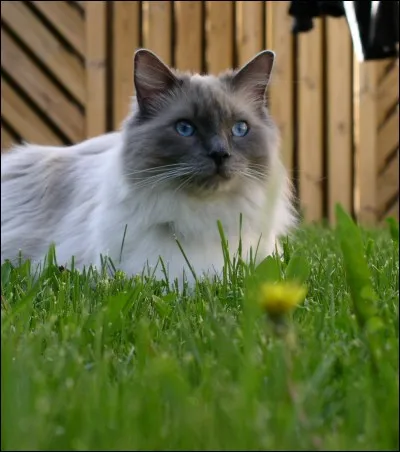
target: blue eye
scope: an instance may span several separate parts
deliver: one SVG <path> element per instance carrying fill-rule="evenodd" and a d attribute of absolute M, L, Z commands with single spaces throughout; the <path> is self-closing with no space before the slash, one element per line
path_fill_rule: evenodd
<path fill-rule="evenodd" d="M 247 134 L 249 129 L 248 124 L 244 121 L 239 121 L 234 124 L 232 128 L 232 134 L 237 137 L 243 137 Z"/>
<path fill-rule="evenodd" d="M 176 123 L 175 128 L 179 135 L 186 137 L 192 136 L 194 134 L 195 130 L 194 126 L 189 122 L 184 120 L 181 120 Z"/>

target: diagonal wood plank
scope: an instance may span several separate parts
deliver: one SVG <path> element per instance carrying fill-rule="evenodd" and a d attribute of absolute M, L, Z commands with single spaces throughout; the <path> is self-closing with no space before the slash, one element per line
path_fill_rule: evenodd
<path fill-rule="evenodd" d="M 378 208 L 380 215 L 386 210 L 386 206 L 399 190 L 399 153 L 397 150 L 396 156 L 379 176 L 377 183 L 377 200 Z"/>
<path fill-rule="evenodd" d="M 397 193 L 397 200 L 389 209 L 389 210 L 384 213 L 381 218 L 381 224 L 386 225 L 385 223 L 386 218 L 393 217 L 399 220 L 399 196 Z"/>
<path fill-rule="evenodd" d="M 53 25 L 68 42 L 79 52 L 81 56 L 85 56 L 85 21 L 81 14 L 66 1 L 30 1 Z"/>
<path fill-rule="evenodd" d="M 7 152 L 16 141 L 12 135 L 3 127 L 1 129 L 1 152 Z"/>
<path fill-rule="evenodd" d="M 388 114 L 388 113 L 399 100 L 399 74 L 398 67 L 394 66 L 385 76 L 378 86 L 377 101 L 378 102 L 377 109 L 378 109 L 377 116 L 378 124 L 381 125 L 385 120 Z"/>
<path fill-rule="evenodd" d="M 84 12 L 85 10 L 85 4 L 86 2 L 84 1 L 74 0 L 74 4 L 75 2 Z"/>
<path fill-rule="evenodd" d="M 35 16 L 23 2 L 3 1 L 1 4 L 1 17 L 8 27 L 14 31 L 24 43 L 37 57 L 71 93 L 82 105 L 85 105 L 86 95 L 86 90 L 84 82 L 85 78 L 85 70 L 79 59 L 67 51 L 55 37 L 51 33 Z"/>
<path fill-rule="evenodd" d="M 2 58 L 1 63 L 2 67 L 23 89 L 31 98 L 73 142 L 81 141 L 84 137 L 85 117 L 78 107 L 69 101 L 63 94 L 54 84 L 33 62 L 19 47 L 9 35 L 2 28 L 1 33 L 1 52 Z"/>
<path fill-rule="evenodd" d="M 377 162 L 378 172 L 381 172 L 385 166 L 387 160 L 393 152 L 399 145 L 399 115 L 397 111 L 394 111 L 392 114 L 378 131 L 377 144 L 377 156 L 376 158 Z"/>
<path fill-rule="evenodd" d="M 389 58 L 391 59 L 376 60 L 375 63 L 376 67 L 375 72 L 376 70 L 377 83 L 380 83 L 394 65 L 396 59 L 394 58 Z"/>
<path fill-rule="evenodd" d="M 1 82 L 1 106 L 2 114 L 7 121 L 11 126 L 24 140 L 35 144 L 50 145 L 63 145 L 62 141 L 33 111 L 2 77 Z"/>

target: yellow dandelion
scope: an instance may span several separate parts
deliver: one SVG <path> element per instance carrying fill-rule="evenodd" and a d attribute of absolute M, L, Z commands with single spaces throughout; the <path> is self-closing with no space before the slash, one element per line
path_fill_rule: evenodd
<path fill-rule="evenodd" d="M 307 293 L 307 289 L 305 286 L 296 284 L 291 282 L 287 282 L 285 283 L 263 283 L 260 288 L 259 293 L 259 304 L 268 314 L 274 317 L 281 316 L 291 311 L 304 300 Z"/>

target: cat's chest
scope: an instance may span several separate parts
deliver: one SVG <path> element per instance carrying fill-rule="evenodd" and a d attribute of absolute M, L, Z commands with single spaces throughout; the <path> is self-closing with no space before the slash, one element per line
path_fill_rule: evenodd
<path fill-rule="evenodd" d="M 169 270 L 171 277 L 179 277 L 184 267 L 188 270 L 187 259 L 198 274 L 212 270 L 220 271 L 223 266 L 223 257 L 221 241 L 221 228 L 232 253 L 237 252 L 240 236 L 245 252 L 251 247 L 255 248 L 262 232 L 257 216 L 254 211 L 245 212 L 233 203 L 215 204 L 183 203 L 169 197 L 146 203 L 137 204 L 135 208 L 115 211 L 113 215 L 107 215 L 107 226 L 103 231 L 103 243 L 108 242 L 106 253 L 119 263 L 121 268 L 128 273 L 141 273 L 146 266 L 152 269 L 159 264 L 160 256 Z"/>
<path fill-rule="evenodd" d="M 216 223 L 215 226 L 216 232 L 204 231 L 194 236 L 186 231 L 182 231 L 174 222 L 158 224 L 137 235 L 127 235 L 121 255 L 121 268 L 129 274 L 142 273 L 144 267 L 155 272 L 159 276 L 163 276 L 163 266 L 167 267 L 170 278 L 180 278 L 184 268 L 186 273 L 190 272 L 188 262 L 197 275 L 209 272 L 219 272 L 223 269 L 224 260 L 220 235 Z M 257 248 L 258 237 L 248 231 L 244 231 L 242 238 L 244 253 L 248 254 L 251 247 Z M 225 234 L 232 255 L 236 253 L 239 245 L 239 234 Z M 161 257 L 163 264 L 159 262 Z"/>

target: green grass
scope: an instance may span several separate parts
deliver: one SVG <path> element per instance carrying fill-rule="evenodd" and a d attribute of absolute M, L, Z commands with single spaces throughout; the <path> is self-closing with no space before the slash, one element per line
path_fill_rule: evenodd
<path fill-rule="evenodd" d="M 302 228 L 285 248 L 286 263 L 294 251 L 306 258 L 310 266 L 307 299 L 293 314 L 290 324 L 296 335 L 296 347 L 290 353 L 284 340 L 274 336 L 270 322 L 246 297 L 242 269 L 239 264 L 223 281 L 198 284 L 195 291 L 178 294 L 153 279 L 128 278 L 118 273 L 114 279 L 100 273 L 59 272 L 57 265 L 49 265 L 36 286 L 27 262 L 16 269 L 7 264 L 2 265 L 1 416 L 1 450 L 121 450 L 135 449 L 158 450 L 264 449 L 281 450 L 394 450 L 399 448 L 398 433 L 398 302 L 399 266 L 398 249 L 388 230 L 362 231 L 363 245 L 377 299 L 375 315 L 383 321 L 383 326 L 374 336 L 376 351 L 374 368 L 366 332 L 359 326 L 346 280 L 340 243 L 334 232 L 322 227 Z"/>

